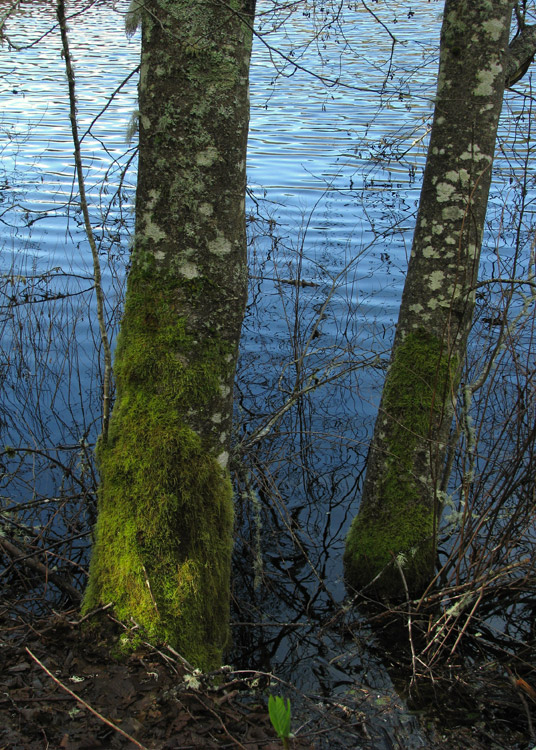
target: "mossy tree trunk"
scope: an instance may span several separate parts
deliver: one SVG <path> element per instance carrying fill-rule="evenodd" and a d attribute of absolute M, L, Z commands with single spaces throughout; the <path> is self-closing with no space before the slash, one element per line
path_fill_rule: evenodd
<path fill-rule="evenodd" d="M 345 572 L 348 584 L 357 591 L 373 581 L 377 595 L 392 597 L 405 596 L 401 568 L 411 594 L 419 594 L 432 579 L 435 567 L 437 530 L 441 503 L 439 489 L 462 365 L 474 309 L 474 296 L 498 124 L 504 92 L 512 7 L 511 0 L 446 0 L 440 46 L 440 60 L 435 110 L 412 250 L 393 348 L 369 456 L 361 504 L 346 541 Z"/>
<path fill-rule="evenodd" d="M 116 399 L 107 439 L 97 449 L 101 480 L 96 531 L 84 610 L 112 601 L 119 617 L 138 622 L 150 639 L 169 642 L 196 666 L 207 670 L 219 666 L 228 639 L 230 567 L 233 532 L 232 490 L 227 466 L 230 447 L 233 381 L 247 286 L 245 219 L 246 146 L 249 114 L 248 81 L 254 5 L 246 0 L 145 0 L 141 4 L 142 48 L 139 90 L 139 158 L 135 237 L 123 319 L 115 356 Z"/>

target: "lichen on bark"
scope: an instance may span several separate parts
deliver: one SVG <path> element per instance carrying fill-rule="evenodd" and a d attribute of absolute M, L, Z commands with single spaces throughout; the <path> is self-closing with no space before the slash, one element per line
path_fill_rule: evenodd
<path fill-rule="evenodd" d="M 141 7 L 142 45 L 139 92 L 139 154 L 135 239 L 115 363 L 117 391 L 108 438 L 99 444 L 98 461 L 101 477 L 96 530 L 84 610 L 111 602 L 120 617 L 137 622 L 151 641 L 167 641 L 195 666 L 207 670 L 219 667 L 229 634 L 230 563 L 233 540 L 232 488 L 227 465 L 232 422 L 232 392 L 238 345 L 247 292 L 245 217 L 245 164 L 249 108 L 248 73 L 254 3 L 232 0 L 231 4 L 207 4 L 199 0 L 146 0 Z"/>
<path fill-rule="evenodd" d="M 404 595 L 404 583 L 396 564 L 381 573 L 393 555 L 397 555 L 410 593 L 421 593 L 434 576 L 436 536 L 439 519 L 438 495 L 444 485 L 445 452 L 455 406 L 457 386 L 472 321 L 474 298 L 496 137 L 504 90 L 504 79 L 512 6 L 509 0 L 446 0 L 440 47 L 440 61 L 435 109 L 414 237 L 391 358 L 368 461 L 360 508 L 348 535 L 345 554 L 345 573 L 351 587 L 359 589 L 374 579 L 378 595 Z"/>

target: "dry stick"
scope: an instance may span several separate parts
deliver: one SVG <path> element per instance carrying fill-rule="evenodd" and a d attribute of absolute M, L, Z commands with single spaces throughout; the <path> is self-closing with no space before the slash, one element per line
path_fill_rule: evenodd
<path fill-rule="evenodd" d="M 142 750 L 148 750 L 148 748 L 140 743 L 134 738 L 98 712 L 54 676 L 42 662 L 31 652 L 29 648 L 25 647 L 26 651 L 29 655 L 47 674 L 54 682 L 94 715 L 104 723 L 123 736 Z"/>
<path fill-rule="evenodd" d="M 80 199 L 80 204 L 84 219 L 85 229 L 93 259 L 93 273 L 97 307 L 97 315 L 104 357 L 102 435 L 103 441 L 107 439 L 110 410 L 110 392 L 112 369 L 112 353 L 106 328 L 104 306 L 104 294 L 102 289 L 100 264 L 98 252 L 91 224 L 85 189 L 81 151 L 76 112 L 75 77 L 69 47 L 64 0 L 58 0 L 56 11 L 61 33 L 62 47 L 68 83 L 70 116 L 75 163 Z"/>
<path fill-rule="evenodd" d="M 462 637 L 466 631 L 472 618 L 482 599 L 484 594 L 485 588 L 485 583 L 483 583 L 481 589 L 475 602 L 468 615 L 464 624 L 461 629 L 449 654 L 449 658 L 453 656 Z"/>
<path fill-rule="evenodd" d="M 406 595 L 407 615 L 407 620 L 408 638 L 411 651 L 412 661 L 412 671 L 411 686 L 415 685 L 417 681 L 417 670 L 416 665 L 417 659 L 414 646 L 412 628 L 412 620 L 411 603 L 406 578 L 401 564 L 398 558 L 398 556 L 391 552 L 393 560 L 397 567 L 400 574 Z"/>
<path fill-rule="evenodd" d="M 73 626 L 78 626 L 82 624 L 86 620 L 91 617 L 100 612 L 105 611 L 113 606 L 113 601 L 106 604 L 98 607 L 85 614 L 85 615 L 78 620 L 74 621 L 68 621 L 69 624 Z"/>

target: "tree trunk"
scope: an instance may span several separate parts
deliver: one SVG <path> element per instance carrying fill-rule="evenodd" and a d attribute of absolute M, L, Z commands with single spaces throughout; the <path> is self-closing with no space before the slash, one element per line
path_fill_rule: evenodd
<path fill-rule="evenodd" d="M 439 490 L 460 375 L 474 308 L 474 289 L 477 276 L 496 137 L 505 84 L 508 41 L 512 9 L 511 0 L 446 0 L 441 38 L 440 59 L 435 111 L 411 256 L 406 279 L 393 348 L 368 461 L 360 509 L 346 540 L 345 571 L 348 584 L 357 591 L 374 580 L 374 588 L 379 596 L 398 597 L 404 594 L 403 574 L 411 594 L 421 593 L 433 577 L 441 502 Z"/>
<path fill-rule="evenodd" d="M 97 448 L 101 480 L 98 518 L 84 610 L 112 601 L 118 617 L 137 621 L 151 640 L 167 641 L 194 665 L 206 670 L 221 665 L 222 652 L 228 640 L 230 568 L 233 533 L 232 489 L 228 469 L 232 416 L 233 380 L 247 288 L 245 221 L 246 146 L 249 113 L 248 80 L 252 35 L 253 2 L 233 0 L 229 3 L 195 0 L 149 0 L 131 7 L 131 14 L 142 12 L 142 51 L 139 90 L 139 159 L 135 238 L 124 312 L 115 359 L 117 393 L 108 436 Z"/>

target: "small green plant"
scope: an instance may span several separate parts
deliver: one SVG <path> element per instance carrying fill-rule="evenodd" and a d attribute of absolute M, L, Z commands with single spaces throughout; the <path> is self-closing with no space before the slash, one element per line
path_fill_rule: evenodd
<path fill-rule="evenodd" d="M 279 696 L 274 697 L 270 694 L 268 704 L 268 711 L 271 722 L 276 733 L 283 743 L 284 750 L 288 750 L 289 746 L 288 738 L 291 736 L 290 730 L 291 712 L 290 699 L 287 699 L 286 706 L 284 699 Z"/>

